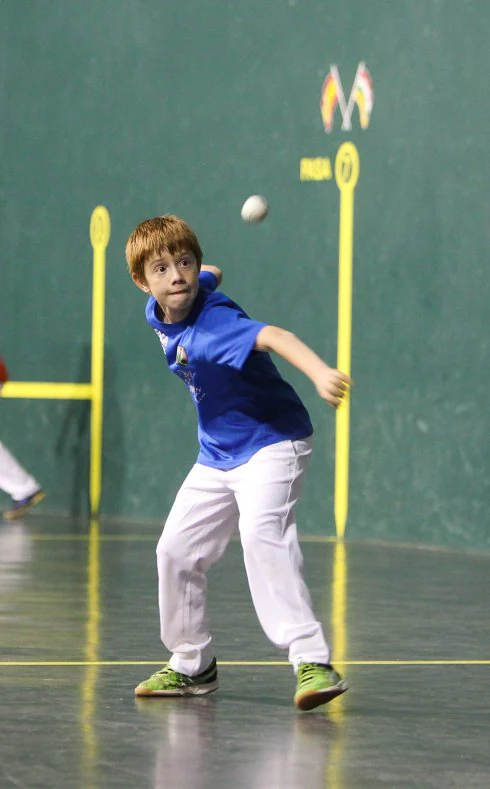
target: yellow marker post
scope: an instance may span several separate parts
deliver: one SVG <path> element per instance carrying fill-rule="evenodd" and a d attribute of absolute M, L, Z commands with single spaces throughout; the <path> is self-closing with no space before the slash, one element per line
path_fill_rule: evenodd
<path fill-rule="evenodd" d="M 335 162 L 335 176 L 337 185 L 340 191 L 339 256 L 338 325 L 338 350 L 337 367 L 350 377 L 351 371 L 352 296 L 353 242 L 354 216 L 354 191 L 359 178 L 360 164 L 358 151 L 352 143 L 348 142 L 341 145 L 338 151 Z M 335 484 L 335 497 L 334 506 L 337 538 L 342 540 L 344 536 L 348 512 L 349 454 L 350 400 L 347 396 L 337 410 L 336 415 Z"/>
<path fill-rule="evenodd" d="M 110 218 L 108 210 L 103 206 L 97 206 L 92 213 L 90 223 L 90 239 L 93 251 L 92 347 L 91 370 L 92 392 L 91 425 L 90 498 L 91 515 L 97 515 L 99 508 L 101 492 L 102 462 L 103 395 L 104 349 L 104 318 L 105 296 L 105 253 L 110 237 Z"/>

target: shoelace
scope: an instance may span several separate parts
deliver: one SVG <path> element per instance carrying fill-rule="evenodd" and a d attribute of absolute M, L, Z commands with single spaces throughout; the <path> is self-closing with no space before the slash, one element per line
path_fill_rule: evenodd
<path fill-rule="evenodd" d="M 317 670 L 317 666 L 313 664 L 304 664 L 299 667 L 300 680 L 308 680 L 312 678 L 315 674 Z"/>
<path fill-rule="evenodd" d="M 180 687 L 183 683 L 183 675 L 176 672 L 169 666 L 164 666 L 163 668 L 153 674 L 153 677 L 159 677 L 157 678 L 165 677 L 170 687 L 171 686 Z"/>
<path fill-rule="evenodd" d="M 298 673 L 300 681 L 307 682 L 313 678 L 319 669 L 323 669 L 328 672 L 332 671 L 328 666 L 324 666 L 319 664 L 301 664 L 298 668 Z"/>

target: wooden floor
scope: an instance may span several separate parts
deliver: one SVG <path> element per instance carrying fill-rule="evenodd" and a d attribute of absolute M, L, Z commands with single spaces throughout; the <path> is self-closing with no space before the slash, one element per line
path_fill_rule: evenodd
<path fill-rule="evenodd" d="M 372 789 L 379 787 L 470 789 L 490 786 L 490 632 L 488 609 L 490 594 L 490 557 L 397 547 L 354 544 L 339 545 L 318 539 L 304 542 L 305 572 L 317 612 L 332 643 L 334 663 L 350 684 L 349 693 L 313 713 L 298 713 L 293 706 L 294 678 L 284 654 L 277 651 L 261 632 L 250 601 L 238 542 L 231 543 L 223 559 L 210 573 L 210 609 L 221 687 L 214 695 L 193 699 L 134 699 L 133 687 L 168 658 L 158 640 L 155 556 L 158 528 L 72 523 L 33 516 L 23 523 L 0 523 L 0 787 L 30 789 L 167 788 L 204 789 Z"/>

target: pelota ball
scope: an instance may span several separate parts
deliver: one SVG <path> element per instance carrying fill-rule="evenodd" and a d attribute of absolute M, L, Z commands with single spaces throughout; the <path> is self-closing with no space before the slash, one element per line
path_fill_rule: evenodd
<path fill-rule="evenodd" d="M 266 200 L 263 196 L 257 195 L 251 195 L 245 202 L 241 210 L 241 215 L 243 220 L 249 222 L 260 222 L 268 215 L 268 205 Z"/>

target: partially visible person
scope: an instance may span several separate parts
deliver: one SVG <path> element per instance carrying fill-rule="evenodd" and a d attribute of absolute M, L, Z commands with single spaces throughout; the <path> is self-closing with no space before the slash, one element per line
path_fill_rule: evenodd
<path fill-rule="evenodd" d="M 11 507 L 2 513 L 5 520 L 13 520 L 21 517 L 26 514 L 31 507 L 39 503 L 45 498 L 45 494 L 37 480 L 24 469 L 0 441 L 0 488 L 12 497 Z M 0 389 L 8 379 L 8 372 L 3 359 L 0 358 Z"/>

